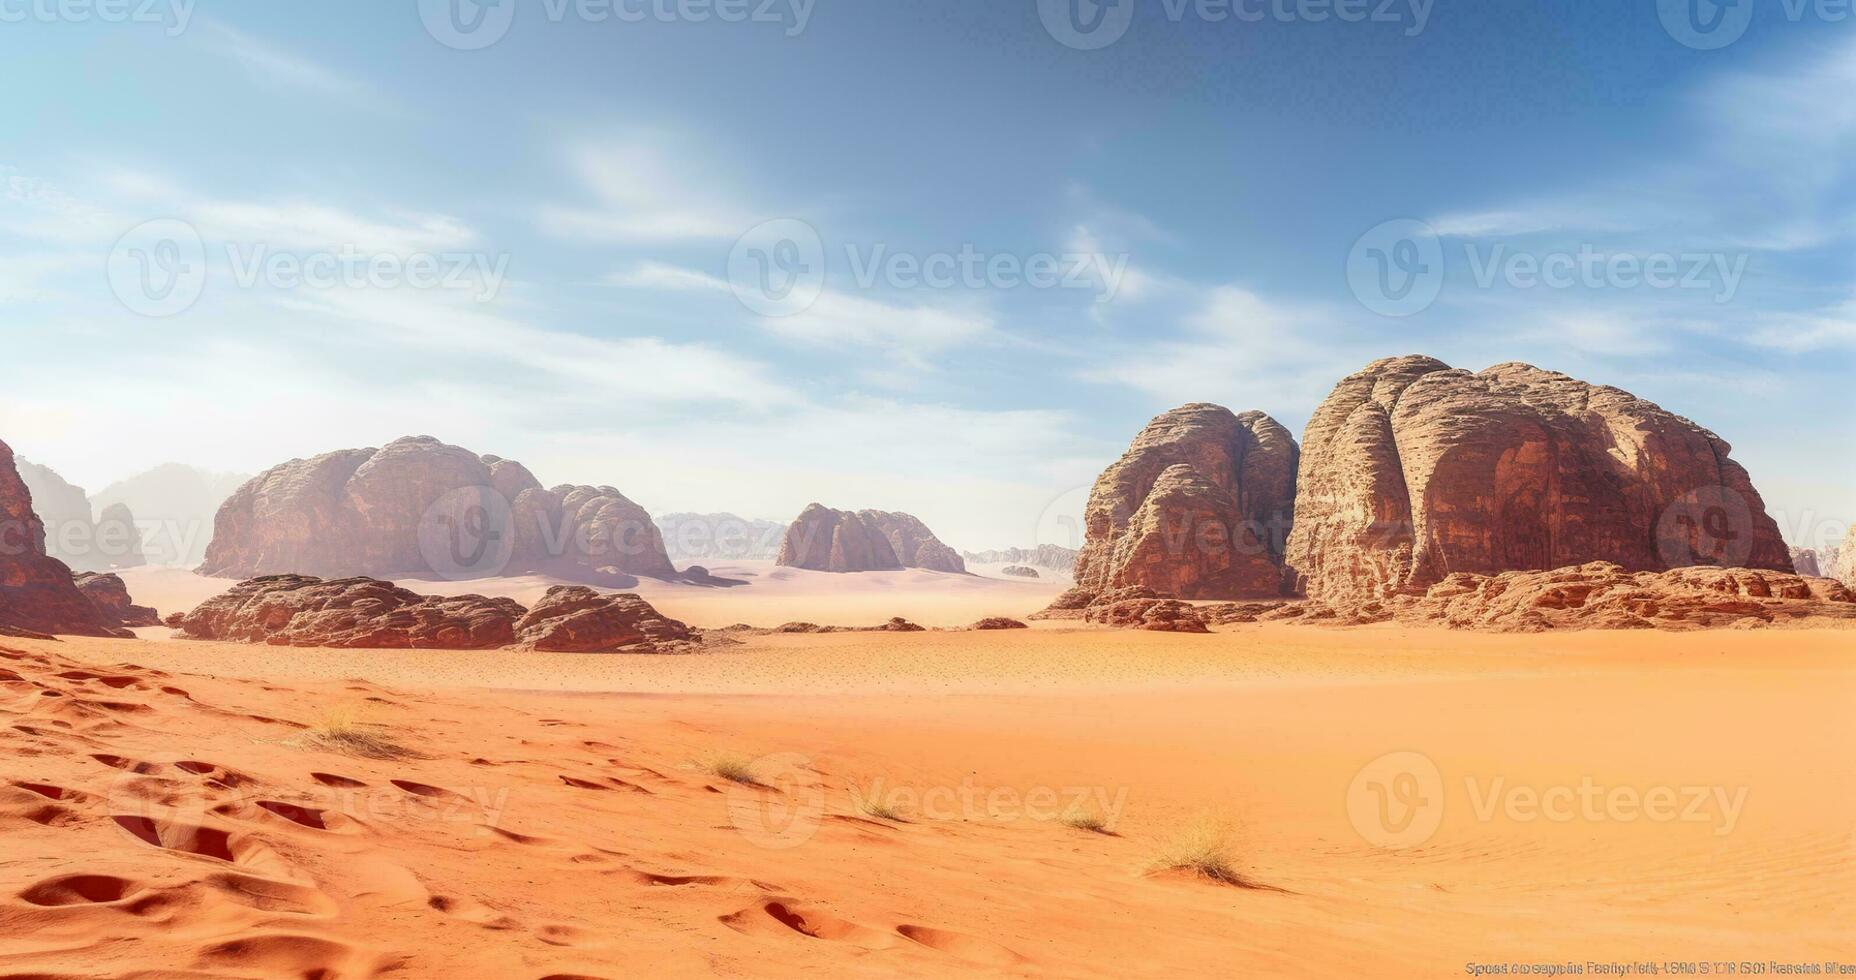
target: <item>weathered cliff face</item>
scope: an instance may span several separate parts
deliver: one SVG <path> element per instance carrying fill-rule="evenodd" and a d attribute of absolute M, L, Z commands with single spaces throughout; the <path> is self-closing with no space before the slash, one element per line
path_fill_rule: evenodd
<path fill-rule="evenodd" d="M 70 567 L 46 554 L 44 528 L 34 510 L 31 495 L 18 473 L 11 448 L 0 441 L 0 634 L 131 636 L 87 598 L 75 584 Z"/>
<path fill-rule="evenodd" d="M 832 572 L 850 572 L 884 570 L 898 570 L 903 567 L 887 536 L 864 520 L 858 513 L 835 510 L 814 502 L 806 508 L 788 528 L 776 560 L 777 565 Z"/>
<path fill-rule="evenodd" d="M 1085 542 L 1074 565 L 1078 589 L 1100 592 L 1144 586 L 1163 596 L 1183 598 L 1274 597 L 1282 594 L 1284 583 L 1281 563 L 1296 491 L 1298 447 L 1285 428 L 1261 412 L 1234 414 L 1218 405 L 1188 404 L 1157 417 L 1137 436 L 1127 452 L 1095 481 L 1085 513 Z"/>
<path fill-rule="evenodd" d="M 1820 562 L 1817 550 L 1806 548 L 1793 547 L 1789 549 L 1794 571 L 1798 574 L 1808 576 L 1824 576 L 1828 573 L 1824 564 Z"/>
<path fill-rule="evenodd" d="M 141 566 L 146 563 L 141 546 L 141 536 L 133 515 L 125 505 L 113 504 L 103 508 L 100 516 L 93 517 L 93 503 L 84 489 L 68 482 L 52 469 L 21 459 L 15 459 L 19 476 L 32 496 L 34 508 L 44 528 L 46 554 L 63 562 L 76 571 L 98 571 Z"/>
<path fill-rule="evenodd" d="M 1349 605 L 1423 590 L 1451 573 L 1546 569 L 1606 560 L 1632 571 L 1713 564 L 1790 571 L 1791 558 L 1750 479 L 1718 436 L 1629 393 L 1521 364 L 1504 364 L 1471 374 L 1423 356 L 1382 359 L 1342 381 L 1313 415 L 1304 436 L 1294 520 L 1285 560 L 1308 597 Z"/>
<path fill-rule="evenodd" d="M 472 579 L 534 572 L 615 585 L 631 584 L 633 575 L 668 577 L 676 574 L 649 514 L 611 487 L 561 487 L 547 490 L 519 462 L 479 455 L 428 437 L 411 437 L 374 449 L 345 450 L 282 464 L 249 481 L 221 506 L 201 574 L 242 578 L 277 574 Z"/>
<path fill-rule="evenodd" d="M 962 552 L 962 557 L 969 562 L 985 564 L 1015 564 L 1068 576 L 1073 574 L 1078 553 L 1075 549 L 1049 544 L 1042 544 L 1032 548 L 1011 548 L 974 552 Z"/>
<path fill-rule="evenodd" d="M 956 551 L 939 540 L 923 522 L 911 515 L 899 512 L 887 512 L 865 509 L 857 516 L 888 539 L 896 558 L 904 567 L 964 574 L 965 562 Z"/>
<path fill-rule="evenodd" d="M 1825 575 L 1836 579 L 1852 589 L 1856 589 L 1856 525 L 1853 525 L 1839 547 L 1834 549 L 1828 549 L 1830 553 L 1827 557 L 1828 569 Z"/>

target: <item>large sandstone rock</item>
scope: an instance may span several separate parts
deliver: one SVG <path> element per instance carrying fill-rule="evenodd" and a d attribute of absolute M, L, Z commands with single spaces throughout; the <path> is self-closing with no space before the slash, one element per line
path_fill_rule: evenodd
<path fill-rule="evenodd" d="M 697 635 L 683 623 L 664 616 L 638 595 L 601 593 L 582 586 L 555 586 L 515 624 L 518 647 L 532 650 L 585 653 L 622 651 L 668 651 L 693 642 Z"/>
<path fill-rule="evenodd" d="M 1620 390 L 1597 386 L 1523 364 L 1501 364 L 1478 373 L 1456 370 L 1430 357 L 1386 358 L 1341 381 L 1312 417 L 1303 440 L 1295 513 L 1286 560 L 1307 596 L 1341 607 L 1421 592 L 1455 571 L 1485 574 L 1612 561 L 1628 570 L 1656 570 L 1704 564 L 1788 571 L 1792 568 L 1787 550 L 1744 469 L 1730 459 L 1728 445 L 1711 432 Z"/>
<path fill-rule="evenodd" d="M 106 619 L 123 627 L 146 627 L 160 625 L 160 615 L 151 607 L 135 605 L 123 580 L 117 574 L 91 572 L 76 574 L 74 583 L 78 589 L 99 611 Z"/>
<path fill-rule="evenodd" d="M 34 511 L 32 496 L 18 474 L 12 449 L 0 441 L 0 634 L 23 635 L 72 635 L 126 637 L 132 635 L 95 606 L 75 584 L 70 567 L 45 553 L 44 527 Z"/>
<path fill-rule="evenodd" d="M 1641 628 L 1684 629 L 1826 619 L 1856 621 L 1856 597 L 1849 588 L 1830 580 L 1768 570 L 1691 566 L 1660 572 L 1632 572 L 1607 561 L 1550 570 L 1506 572 L 1493 576 L 1455 572 L 1429 588 L 1423 597 L 1402 602 L 1397 618 L 1409 621 L 1438 621 L 1455 628 L 1516 632 L 1594 628 Z"/>
<path fill-rule="evenodd" d="M 200 574 L 241 578 L 274 574 L 470 579 L 536 572 L 612 585 L 634 584 L 633 575 L 669 577 L 676 575 L 649 514 L 611 487 L 559 487 L 547 491 L 521 464 L 493 456 L 480 456 L 429 437 L 408 437 L 376 449 L 344 450 L 277 466 L 246 483 L 221 506 Z"/>
<path fill-rule="evenodd" d="M 511 573 L 536 573 L 618 586 L 636 585 L 636 576 L 671 578 L 678 574 L 668 557 L 659 528 L 645 510 L 612 487 L 562 486 L 547 490 L 528 488 L 513 498 L 514 551 Z"/>
<path fill-rule="evenodd" d="M 902 565 L 888 537 L 857 513 L 831 509 L 814 502 L 788 527 L 776 560 L 777 565 L 831 572 L 851 572 L 902 569 Z"/>
<path fill-rule="evenodd" d="M 860 518 L 887 538 L 896 557 L 903 567 L 955 573 L 965 573 L 965 562 L 956 551 L 940 541 L 923 522 L 911 515 L 899 512 L 887 512 L 867 509 L 859 512 Z"/>
<path fill-rule="evenodd" d="M 1262 412 L 1236 414 L 1216 405 L 1194 403 L 1157 416 L 1135 439 L 1126 453 L 1097 479 L 1085 510 L 1085 542 L 1074 564 L 1078 588 L 1098 592 L 1140 586 L 1176 598 L 1228 598 L 1280 596 L 1285 585 L 1281 558 L 1295 499 L 1298 447 L 1286 429 Z"/>
<path fill-rule="evenodd" d="M 1835 579 L 1856 590 L 1856 524 L 1852 526 L 1840 546 L 1833 549 L 1827 549 L 1825 576 Z"/>
<path fill-rule="evenodd" d="M 103 507 L 96 522 L 97 551 L 115 568 L 135 568 L 148 564 L 141 545 L 142 536 L 133 514 L 125 504 L 116 503 Z"/>
<path fill-rule="evenodd" d="M 190 638 L 253 642 L 273 645 L 366 648 L 489 649 L 515 643 L 515 623 L 526 611 L 512 599 L 475 596 L 441 597 L 420 595 L 387 582 L 361 577 L 325 581 L 311 576 L 279 575 L 247 580 L 169 622 Z"/>

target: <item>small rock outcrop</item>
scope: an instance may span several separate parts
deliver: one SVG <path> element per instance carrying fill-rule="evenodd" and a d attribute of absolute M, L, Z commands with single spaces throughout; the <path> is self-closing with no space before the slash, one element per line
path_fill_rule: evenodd
<path fill-rule="evenodd" d="M 35 512 L 31 494 L 18 474 L 12 449 L 0 441 L 0 634 L 24 636 L 78 635 L 85 636 L 126 637 L 133 635 L 104 613 L 76 586 L 69 566 L 45 553 L 44 527 Z"/>
<path fill-rule="evenodd" d="M 515 623 L 516 646 L 528 650 L 577 653 L 669 651 L 695 641 L 698 635 L 682 622 L 665 617 L 638 595 L 629 593 L 601 593 L 583 586 L 555 586 Z"/>
<path fill-rule="evenodd" d="M 239 584 L 169 623 L 191 638 L 305 647 L 474 650 L 508 646 L 516 641 L 514 623 L 526 613 L 513 599 L 472 595 L 449 597 L 419 595 L 388 582 L 364 577 L 328 580 L 298 575 L 261 576 Z"/>
<path fill-rule="evenodd" d="M 1095 592 L 1145 586 L 1164 598 L 1215 599 L 1281 596 L 1284 590 L 1283 551 L 1294 505 L 1299 449 L 1287 430 L 1261 411 L 1235 414 L 1219 406 L 1195 402 L 1158 416 L 1135 438 L 1128 451 L 1096 480 L 1085 511 L 1085 542 L 1073 566 L 1078 587 Z"/>
<path fill-rule="evenodd" d="M 160 625 L 161 618 L 154 608 L 134 604 L 127 587 L 119 575 L 111 573 L 92 573 L 75 574 L 74 583 L 80 592 L 96 607 L 103 617 L 123 627 L 144 627 Z"/>
<path fill-rule="evenodd" d="M 1044 543 L 1034 548 L 1010 548 L 977 552 L 962 552 L 962 557 L 969 563 L 1022 565 L 1068 577 L 1073 574 L 1078 554 L 1077 550 Z"/>
<path fill-rule="evenodd" d="M 1028 624 L 1008 617 L 988 617 L 979 620 L 966 628 L 971 631 L 987 631 L 1029 629 Z"/>
<path fill-rule="evenodd" d="M 1455 572 L 1429 588 L 1424 596 L 1399 609 L 1400 621 L 1434 621 L 1456 628 L 1510 632 L 1580 629 L 1656 628 L 1677 630 L 1823 619 L 1856 621 L 1856 597 L 1849 588 L 1831 580 L 1769 570 L 1691 566 L 1660 572 L 1633 572 L 1606 561 L 1550 570 L 1506 572 L 1494 576 Z"/>
<path fill-rule="evenodd" d="M 1040 578 L 1040 574 L 1036 568 L 1019 565 L 1009 565 L 1000 570 L 1002 575 L 1015 577 L 1035 579 Z"/>
<path fill-rule="evenodd" d="M 1519 363 L 1501 364 L 1473 374 L 1421 355 L 1382 359 L 1340 382 L 1311 418 L 1303 439 L 1294 520 L 1285 561 L 1308 598 L 1342 608 L 1422 592 L 1454 572 L 1493 574 L 1610 561 L 1630 571 L 1657 571 L 1693 565 L 1736 566 L 1790 572 L 1790 556 L 1746 471 L 1729 457 L 1730 447 L 1714 433 L 1628 393 Z"/>
<path fill-rule="evenodd" d="M 1798 574 L 1809 576 L 1827 576 L 1828 572 L 1825 564 L 1820 564 L 1818 553 L 1814 549 L 1793 547 L 1789 549 L 1794 571 Z"/>
<path fill-rule="evenodd" d="M 611 487 L 543 487 L 521 463 L 473 452 L 423 436 L 399 439 L 378 449 L 344 450 L 276 466 L 249 481 L 221 506 L 200 574 L 243 578 L 273 574 L 432 578 L 463 580 L 536 572 L 609 585 L 635 585 L 634 575 L 672 578 L 675 574 L 655 525 L 644 510 Z"/>

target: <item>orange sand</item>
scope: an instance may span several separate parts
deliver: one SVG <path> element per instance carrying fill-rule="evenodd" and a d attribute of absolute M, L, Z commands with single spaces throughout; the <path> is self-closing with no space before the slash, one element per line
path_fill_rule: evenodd
<path fill-rule="evenodd" d="M 180 641 L 1 641 L 0 700 L 0 975 L 555 977 L 574 976 L 1465 976 L 1468 963 L 1856 959 L 1856 823 L 1854 631 L 1814 630 L 1485 636 L 1388 628 L 1242 627 L 1205 638 L 1046 626 L 1025 632 L 776 636 L 696 657 L 300 650 Z M 1229 823 L 1231 854 L 1251 888 L 1146 870 L 1164 841 L 1208 812 Z M 370 759 L 321 744 L 299 726 L 346 713 L 402 745 L 404 755 Z M 1564 804 L 1584 785 L 1602 809 L 1563 820 L 1533 815 L 1527 792 Z M 739 786 L 697 765 L 717 753 L 739 753 L 770 786 Z M 1108 835 L 1053 820 L 1076 800 L 1114 819 Z M 804 618 L 881 619 L 858 600 Z M 1361 768 L 1393 752 L 1421 753 L 1425 766 Z M 902 821 L 861 813 L 860 798 L 889 803 Z M 925 610 L 958 605 L 943 594 L 917 600 Z"/>

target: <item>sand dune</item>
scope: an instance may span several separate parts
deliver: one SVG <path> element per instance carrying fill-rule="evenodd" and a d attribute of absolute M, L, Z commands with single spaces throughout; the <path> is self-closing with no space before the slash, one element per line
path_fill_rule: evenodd
<path fill-rule="evenodd" d="M 649 975 L 1462 976 L 1465 963 L 1733 959 L 1820 960 L 1847 956 L 1856 895 L 1856 777 L 1829 760 L 1856 735 L 1848 631 L 1747 632 L 1493 637 L 1425 631 L 1245 627 L 1204 638 L 1052 628 L 1001 634 L 778 636 L 705 657 L 626 657 L 304 650 L 174 641 L 12 641 L 0 660 L 0 834 L 0 973 L 70 975 L 621 977 Z M 1146 869 L 1154 853 L 1206 813 L 1229 823 L 1234 861 L 1251 889 Z M 1408 789 L 1379 759 L 1416 751 L 1439 776 L 1417 771 L 1415 820 L 1383 822 L 1370 805 Z M 1529 817 L 1525 796 L 1587 785 L 1611 814 Z M 1620 801 L 1665 787 L 1697 818 L 1631 816 Z M 735 784 L 703 768 L 719 754 L 740 754 L 766 786 Z M 1078 803 L 1110 818 L 1111 835 L 1072 829 L 1055 819 Z M 345 716 L 365 738 L 348 744 L 314 727 Z M 1415 827 L 1427 835 L 1397 850 L 1381 845 Z M 903 819 L 872 817 L 862 802 L 881 802 Z"/>

